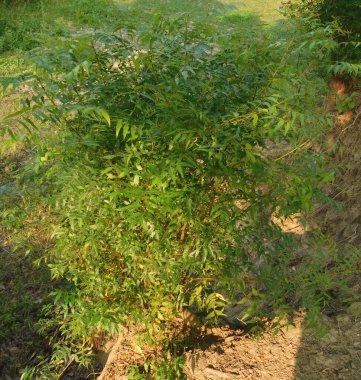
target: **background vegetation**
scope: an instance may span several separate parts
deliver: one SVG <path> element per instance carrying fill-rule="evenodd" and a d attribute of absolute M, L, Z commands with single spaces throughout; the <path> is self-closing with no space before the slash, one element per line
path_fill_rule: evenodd
<path fill-rule="evenodd" d="M 291 16 L 300 17 L 315 17 L 325 24 L 332 24 L 335 31 L 335 38 L 341 42 L 340 48 L 334 54 L 337 60 L 355 61 L 359 63 L 361 54 L 360 44 L 361 36 L 361 28 L 359 20 L 361 12 L 361 3 L 357 0 L 318 0 L 314 1 L 306 0 L 295 0 L 287 3 Z"/>

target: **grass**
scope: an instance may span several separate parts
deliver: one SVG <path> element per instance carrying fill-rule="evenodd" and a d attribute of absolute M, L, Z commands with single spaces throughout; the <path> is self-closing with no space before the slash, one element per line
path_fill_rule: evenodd
<path fill-rule="evenodd" d="M 263 21 L 270 22 L 280 17 L 279 8 L 281 5 L 281 0 L 266 0 L 262 1 L 256 0 L 150 0 L 145 2 L 141 0 L 119 0 L 115 2 L 125 9 L 132 10 L 138 13 L 138 18 L 145 11 L 153 11 L 162 13 L 164 15 L 170 15 L 176 12 L 182 12 L 190 14 L 193 17 L 199 17 L 204 19 L 208 19 L 228 11 L 235 11 L 248 14 L 250 13 L 256 15 L 262 19 Z"/>
<path fill-rule="evenodd" d="M 158 13 L 168 17 L 173 17 L 178 14 L 187 14 L 191 19 L 203 21 L 213 25 L 218 26 L 223 30 L 230 28 L 249 27 L 249 22 L 263 22 L 270 23 L 275 20 L 280 18 L 279 8 L 281 4 L 281 0 L 268 0 L 261 2 L 254 0 L 153 0 L 149 0 L 145 2 L 141 0 L 118 0 L 115 3 L 121 14 L 119 24 L 131 22 L 134 25 L 139 28 L 145 27 L 152 19 L 154 14 Z M 236 15 L 239 22 L 235 23 Z"/>
<path fill-rule="evenodd" d="M 238 12 L 252 13 L 260 17 L 262 21 L 271 22 L 282 17 L 279 10 L 281 6 L 282 0 L 233 0 L 229 1 L 225 0 L 222 0 L 223 3 L 231 3 L 236 8 Z"/>
<path fill-rule="evenodd" d="M 256 0 L 125 0 L 66 0 L 62 1 L 50 0 L 39 0 L 32 2 L 28 2 L 14 6 L 0 5 L 0 53 L 17 50 L 26 51 L 38 46 L 42 46 L 54 38 L 67 36 L 80 28 L 89 27 L 93 28 L 110 29 L 117 25 L 131 23 L 138 28 L 144 27 L 152 21 L 154 14 L 159 13 L 165 16 L 172 16 L 183 13 L 189 14 L 191 19 L 199 19 L 222 27 L 227 26 L 227 17 L 231 15 L 243 16 L 243 22 L 246 21 L 246 27 L 251 16 L 265 22 L 270 22 L 280 17 L 278 10 L 281 0 L 266 0 L 261 2 Z M 240 17 L 240 25 L 242 24 L 242 17 Z M 230 25 L 234 26 L 234 20 Z"/>
<path fill-rule="evenodd" d="M 48 41 L 54 38 L 67 36 L 77 29 L 87 26 L 98 28 L 108 25 L 110 19 L 117 15 L 113 12 L 111 0 L 98 0 L 94 1 L 84 0 L 63 1 L 49 0 L 37 0 L 39 1 L 29 2 L 12 6 L 0 5 L 0 53 L 17 50 L 26 51 L 38 46 L 43 46 Z"/>
<path fill-rule="evenodd" d="M 47 348 L 46 339 L 38 334 L 35 327 L 43 304 L 51 289 L 51 283 L 50 276 L 46 268 L 42 267 L 34 268 L 32 263 L 34 256 L 29 256 L 25 257 L 22 251 L 15 252 L 0 246 L 0 301 L 1 305 L 0 312 L 0 372 L 4 378 L 17 376 L 25 364 L 30 365 L 36 359 L 36 355 L 46 352 Z"/>

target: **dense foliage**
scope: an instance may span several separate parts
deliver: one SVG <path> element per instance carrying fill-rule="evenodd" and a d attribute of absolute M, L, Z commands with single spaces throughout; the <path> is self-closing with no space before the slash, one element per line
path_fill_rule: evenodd
<path fill-rule="evenodd" d="M 291 14 L 297 17 L 313 16 L 319 18 L 321 22 L 327 24 L 332 23 L 337 32 L 336 33 L 337 39 L 342 43 L 336 53 L 335 51 L 335 57 L 340 60 L 355 60 L 359 62 L 361 58 L 361 25 L 360 21 L 361 15 L 361 2 L 357 0 L 291 0 L 288 3 L 288 7 Z"/>
<path fill-rule="evenodd" d="M 157 15 L 151 29 L 142 33 L 131 30 L 61 41 L 59 46 L 36 57 L 37 73 L 21 79 L 22 90 L 31 88 L 21 110 L 7 119 L 17 118 L 25 129 L 17 136 L 32 147 L 34 158 L 19 175 L 19 191 L 22 195 L 21 214 L 17 205 L 7 208 L 8 225 L 14 222 L 18 230 L 31 218 L 47 232 L 53 243 L 44 256 L 54 278 L 62 278 L 64 286 L 52 294 L 54 303 L 47 307 L 42 329 L 51 332 L 54 351 L 50 361 L 45 359 L 37 374 L 50 379 L 64 363 L 74 360 L 86 365 L 95 337 L 113 334 L 124 326 L 134 324 L 145 327 L 147 341 L 173 352 L 175 342 L 172 325 L 181 309 L 188 307 L 210 321 L 219 318 L 229 299 L 248 304 L 246 319 L 290 313 L 295 306 L 308 307 L 313 324 L 317 323 L 317 313 L 330 299 L 330 291 L 342 289 L 340 270 L 352 267 L 351 257 L 325 249 L 325 243 L 314 242 L 313 252 L 296 253 L 299 242 L 274 223 L 274 216 L 280 218 L 309 212 L 315 200 L 323 197 L 318 185 L 332 180 L 332 175 L 322 169 L 323 157 L 317 150 L 304 149 L 317 142 L 330 124 L 315 102 L 325 86 L 323 79 L 330 53 L 337 45 L 330 37 L 330 31 L 315 24 L 309 32 L 290 22 L 273 33 L 258 30 L 222 35 L 211 27 L 185 19 L 166 20 Z M 179 368 L 168 369 L 172 355 L 142 370 L 162 379 L 179 377 Z M 26 376 L 35 378 L 34 371 Z"/>
<path fill-rule="evenodd" d="M 361 34 L 361 26 L 359 21 L 361 16 L 361 3 L 357 0 L 341 0 L 335 1 L 329 0 L 325 0 L 321 5 L 320 11 L 321 19 L 322 21 L 329 22 L 336 20 L 338 21 L 341 27 L 346 33 L 350 33 L 352 37 L 360 38 Z"/>

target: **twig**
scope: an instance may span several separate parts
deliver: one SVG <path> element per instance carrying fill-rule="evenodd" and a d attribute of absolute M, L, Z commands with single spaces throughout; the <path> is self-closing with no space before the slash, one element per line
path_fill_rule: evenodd
<path fill-rule="evenodd" d="M 87 380 L 90 376 L 95 375 L 99 375 L 103 372 L 93 372 L 89 373 L 89 374 L 86 378 Z"/>
<path fill-rule="evenodd" d="M 281 156 L 274 159 L 276 160 L 273 161 L 278 161 L 290 155 L 296 151 L 309 143 L 315 139 L 310 139 L 298 145 L 293 149 L 287 152 Z"/>
<path fill-rule="evenodd" d="M 39 77 L 36 77 L 36 80 L 44 92 L 44 93 L 53 105 L 56 106 L 56 103 L 54 99 L 47 91 L 43 83 Z"/>
<path fill-rule="evenodd" d="M 181 242 L 183 242 L 185 236 L 186 226 L 187 228 L 187 223 L 186 221 L 183 225 L 181 232 L 180 241 Z"/>
<path fill-rule="evenodd" d="M 63 367 L 60 373 L 57 378 L 57 380 L 61 379 L 61 378 L 67 370 L 72 363 L 73 363 L 74 359 L 70 359 Z"/>

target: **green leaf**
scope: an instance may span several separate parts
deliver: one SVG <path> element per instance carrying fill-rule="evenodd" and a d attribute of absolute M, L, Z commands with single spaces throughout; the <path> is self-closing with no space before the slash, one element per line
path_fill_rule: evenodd
<path fill-rule="evenodd" d="M 139 185 L 140 179 L 139 175 L 135 175 L 133 181 L 134 185 L 137 186 Z"/>
<path fill-rule="evenodd" d="M 123 125 L 122 121 L 120 120 L 118 120 L 116 126 L 116 137 L 118 137 L 120 131 Z"/>
<path fill-rule="evenodd" d="M 105 109 L 101 109 L 99 112 L 101 116 L 102 116 L 109 126 L 111 125 L 111 122 L 109 114 Z"/>

